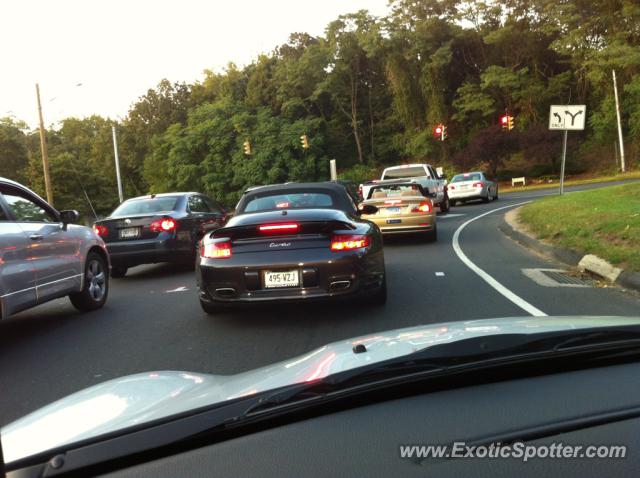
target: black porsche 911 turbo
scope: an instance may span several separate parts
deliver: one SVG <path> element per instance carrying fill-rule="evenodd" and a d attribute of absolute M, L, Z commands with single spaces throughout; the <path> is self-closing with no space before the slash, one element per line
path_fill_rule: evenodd
<path fill-rule="evenodd" d="M 343 185 L 333 182 L 319 183 L 293 183 L 253 188 L 245 193 L 238 203 L 234 217 L 222 228 L 205 235 L 201 243 L 199 260 L 196 265 L 200 302 L 205 312 L 214 313 L 230 306 L 242 304 L 322 300 L 345 298 L 365 298 L 370 303 L 382 305 L 386 302 L 386 280 L 382 238 L 379 228 L 374 224 L 359 217 L 362 213 L 375 213 L 375 207 L 367 206 L 360 212 Z"/>
<path fill-rule="evenodd" d="M 121 204 L 106 218 L 94 223 L 93 229 L 105 241 L 112 265 L 111 273 L 112 277 L 123 277 L 129 268 L 137 265 L 162 262 L 186 263 L 194 264 L 198 253 L 199 240 L 208 232 L 224 225 L 228 215 L 221 205 L 205 195 L 195 192 L 177 192 L 150 195 L 128 199 Z"/>

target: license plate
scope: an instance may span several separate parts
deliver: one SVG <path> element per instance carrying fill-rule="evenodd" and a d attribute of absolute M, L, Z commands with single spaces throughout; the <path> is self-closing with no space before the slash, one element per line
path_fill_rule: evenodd
<path fill-rule="evenodd" d="M 140 228 L 136 227 L 132 227 L 130 228 L 126 228 L 120 229 L 119 236 L 121 239 L 125 239 L 138 238 L 140 235 Z"/>
<path fill-rule="evenodd" d="M 392 214 L 398 214 L 400 213 L 401 209 L 400 207 L 387 207 L 386 209 L 387 213 Z"/>
<path fill-rule="evenodd" d="M 395 224 L 400 223 L 403 221 L 400 219 L 390 219 L 386 221 L 388 225 L 389 224 Z"/>
<path fill-rule="evenodd" d="M 266 271 L 263 273 L 264 281 L 264 288 L 272 288 L 295 287 L 299 287 L 299 277 L 298 270 L 294 270 L 290 271 L 280 271 L 278 272 Z"/>

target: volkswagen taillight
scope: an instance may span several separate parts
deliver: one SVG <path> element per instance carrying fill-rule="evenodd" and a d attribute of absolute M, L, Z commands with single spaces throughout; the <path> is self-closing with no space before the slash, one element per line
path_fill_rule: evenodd
<path fill-rule="evenodd" d="M 164 218 L 152 222 L 149 227 L 152 232 L 169 232 L 174 231 L 177 227 L 177 222 L 172 218 Z"/>
<path fill-rule="evenodd" d="M 93 226 L 93 230 L 98 236 L 102 237 L 106 237 L 108 233 L 108 229 L 106 226 L 102 225 L 98 225 L 94 224 Z"/>
<path fill-rule="evenodd" d="M 411 212 L 414 213 L 421 213 L 425 214 L 429 213 L 433 211 L 433 207 L 431 202 L 429 201 L 424 201 L 419 204 L 420 205 L 414 206 L 412 207 Z"/>

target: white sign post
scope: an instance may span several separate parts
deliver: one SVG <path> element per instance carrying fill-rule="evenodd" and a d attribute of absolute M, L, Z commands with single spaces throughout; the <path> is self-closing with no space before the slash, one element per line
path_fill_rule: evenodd
<path fill-rule="evenodd" d="M 584 130 L 586 115 L 586 105 L 551 105 L 549 119 L 549 130 L 560 130 L 564 131 L 563 140 L 563 144 L 560 179 L 560 195 L 563 195 L 567 139 L 567 131 L 572 130 Z"/>

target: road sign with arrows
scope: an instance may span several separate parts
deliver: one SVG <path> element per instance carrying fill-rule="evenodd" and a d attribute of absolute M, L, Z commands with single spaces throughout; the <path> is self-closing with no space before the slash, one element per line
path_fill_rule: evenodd
<path fill-rule="evenodd" d="M 549 119 L 549 130 L 584 130 L 586 114 L 586 105 L 551 105 Z"/>
<path fill-rule="evenodd" d="M 559 192 L 561 196 L 564 192 L 564 179 L 566 158 L 567 138 L 567 131 L 572 130 L 584 130 L 586 115 L 586 105 L 550 105 L 549 130 L 560 130 L 564 131 L 563 136 L 563 142 L 561 166 L 560 179 L 560 187 Z"/>

